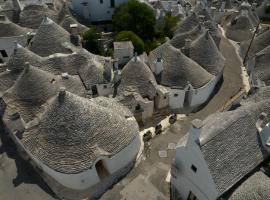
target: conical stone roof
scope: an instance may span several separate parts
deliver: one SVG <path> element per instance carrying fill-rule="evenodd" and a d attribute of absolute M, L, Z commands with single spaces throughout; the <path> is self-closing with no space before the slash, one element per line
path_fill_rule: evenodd
<path fill-rule="evenodd" d="M 132 142 L 138 136 L 139 132 L 138 126 L 135 120 L 128 120 L 109 109 L 98 105 L 86 99 L 65 91 L 61 90 L 58 95 L 54 97 L 42 115 L 38 126 L 28 131 L 22 141 L 28 150 L 40 161 L 52 169 L 61 173 L 68 174 L 76 174 L 90 169 L 95 161 L 101 156 L 107 156 L 112 157 L 118 153 Z"/>
<path fill-rule="evenodd" d="M 190 58 L 195 61 L 202 66 L 205 70 L 214 75 L 218 75 L 222 73 L 224 66 L 225 62 L 225 58 L 223 56 L 219 51 L 214 41 L 208 31 L 206 31 L 206 32 L 193 42 L 192 42 L 190 50 Z"/>
<path fill-rule="evenodd" d="M 186 17 L 178 26 L 175 32 L 175 35 L 190 31 L 196 27 L 199 23 L 199 20 L 195 12 L 193 12 L 190 16 Z"/>
<path fill-rule="evenodd" d="M 42 57 L 23 47 L 19 44 L 18 43 L 14 43 L 15 47 L 13 52 L 7 64 L 9 70 L 13 70 L 18 71 L 23 70 L 24 66 L 25 63 L 28 62 L 32 65 L 35 66 L 39 66 L 43 60 Z"/>
<path fill-rule="evenodd" d="M 124 91 L 128 88 L 132 88 L 136 90 L 142 97 L 147 97 L 151 99 L 155 96 L 156 92 L 156 88 L 157 84 L 154 76 L 152 72 L 149 67 L 138 58 L 134 58 L 126 64 L 123 69 L 122 72 L 121 85 L 120 83 L 119 89 L 120 91 Z"/>
<path fill-rule="evenodd" d="M 161 84 L 167 86 L 172 87 L 176 87 L 185 88 L 189 83 L 195 88 L 199 88 L 203 86 L 209 82 L 213 77 L 211 74 L 201 67 L 201 66 L 191 59 L 187 57 L 178 49 L 177 49 L 168 43 L 165 43 L 157 48 L 151 52 L 149 56 L 149 62 L 154 70 L 154 63 L 160 55 L 163 61 L 163 69 L 161 80 Z"/>
<path fill-rule="evenodd" d="M 15 36 L 26 35 L 30 30 L 19 26 L 16 24 L 10 21 L 9 20 L 5 15 L 0 15 L 0 37 L 8 37 Z"/>
<path fill-rule="evenodd" d="M 11 90 L 11 92 L 18 100 L 33 103 L 33 104 L 47 101 L 49 98 L 55 94 L 57 87 L 54 83 L 54 77 L 50 74 L 46 72 L 35 67 L 31 66 L 27 63 L 24 70 L 16 82 Z"/>
<path fill-rule="evenodd" d="M 43 20 L 46 16 L 53 20 L 53 21 L 57 22 L 58 18 L 58 12 L 47 7 L 49 6 L 45 5 L 27 5 L 22 11 L 20 14 L 20 16 L 19 25 L 30 28 L 34 29 L 38 29 Z"/>
<path fill-rule="evenodd" d="M 268 30 L 260 34 L 254 39 L 248 54 L 248 58 L 249 58 L 253 56 L 258 52 L 262 50 L 267 47 L 270 43 L 270 29 L 268 29 Z M 249 45 L 251 41 L 252 40 L 248 40 L 241 42 L 240 46 L 243 55 L 241 56 L 245 56 L 248 49 Z"/>
<path fill-rule="evenodd" d="M 176 35 L 172 38 L 170 42 L 172 46 L 173 46 L 180 49 L 185 46 L 185 40 L 188 39 L 194 40 L 199 37 L 199 36 L 205 32 L 204 26 L 203 28 L 200 24 L 195 27 L 195 28 L 190 31 Z"/>
<path fill-rule="evenodd" d="M 69 43 L 70 41 L 70 34 L 50 19 L 46 17 L 45 17 L 40 26 L 36 34 L 30 44 L 30 50 L 41 56 L 48 56 L 55 53 L 70 53 L 71 51 L 65 47 L 65 43 Z"/>

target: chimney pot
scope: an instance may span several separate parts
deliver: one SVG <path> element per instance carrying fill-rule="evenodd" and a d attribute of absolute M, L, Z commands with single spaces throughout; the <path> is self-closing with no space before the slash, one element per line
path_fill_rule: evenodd
<path fill-rule="evenodd" d="M 58 95 L 58 99 L 60 103 L 63 103 L 66 93 L 66 89 L 63 87 L 61 87 Z"/>
<path fill-rule="evenodd" d="M 25 72 L 28 73 L 29 72 L 30 64 L 31 63 L 27 62 L 25 64 Z"/>

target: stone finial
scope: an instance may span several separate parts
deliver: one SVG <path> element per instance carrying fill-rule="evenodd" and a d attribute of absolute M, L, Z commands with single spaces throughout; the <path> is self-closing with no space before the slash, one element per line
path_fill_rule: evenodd
<path fill-rule="evenodd" d="M 4 15 L 0 15 L 0 21 L 2 22 L 6 21 L 6 16 Z"/>
<path fill-rule="evenodd" d="M 138 59 L 137 56 L 137 52 L 135 52 L 134 55 L 134 60 L 136 63 Z"/>
<path fill-rule="evenodd" d="M 198 119 L 194 119 L 191 123 L 192 127 L 198 129 L 202 128 L 203 124 L 202 120 Z"/>
<path fill-rule="evenodd" d="M 63 103 L 65 98 L 66 92 L 66 91 L 65 87 L 60 87 L 59 93 L 58 96 L 59 103 Z"/>
<path fill-rule="evenodd" d="M 210 35 L 209 30 L 206 30 L 205 35 L 205 37 L 207 40 L 210 39 Z"/>
<path fill-rule="evenodd" d="M 30 63 L 29 62 L 25 62 L 25 67 L 24 68 L 26 73 L 28 73 L 30 68 Z"/>
<path fill-rule="evenodd" d="M 185 49 L 190 49 L 191 47 L 192 40 L 190 38 L 186 38 L 185 41 Z"/>

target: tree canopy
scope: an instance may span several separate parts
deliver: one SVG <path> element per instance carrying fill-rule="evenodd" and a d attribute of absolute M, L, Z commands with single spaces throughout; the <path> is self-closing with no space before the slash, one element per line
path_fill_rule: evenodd
<path fill-rule="evenodd" d="M 154 11 L 147 5 L 136 0 L 131 0 L 121 5 L 116 9 L 114 14 L 112 18 L 112 21 L 114 29 L 118 32 L 123 31 L 131 31 L 133 32 L 143 39 L 151 39 L 154 37 L 155 21 L 156 21 Z"/>
<path fill-rule="evenodd" d="M 144 45 L 145 47 L 143 40 L 141 38 L 131 31 L 122 31 L 118 33 L 115 38 L 115 41 L 131 41 L 133 43 L 135 51 L 136 52 L 139 54 L 143 53 L 143 52 L 145 48 Z"/>
<path fill-rule="evenodd" d="M 96 54 L 100 54 L 99 41 L 97 41 L 101 38 L 101 34 L 94 29 L 90 29 L 84 33 L 83 38 L 83 44 L 84 48 L 85 48 L 90 52 Z"/>

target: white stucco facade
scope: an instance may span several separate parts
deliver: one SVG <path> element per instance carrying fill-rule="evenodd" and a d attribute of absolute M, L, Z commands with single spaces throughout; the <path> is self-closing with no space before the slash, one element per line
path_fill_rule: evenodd
<path fill-rule="evenodd" d="M 214 90 L 216 85 L 219 80 L 219 78 L 215 76 L 215 77 L 210 80 L 207 84 L 200 88 L 195 89 L 191 89 L 188 92 L 189 98 L 188 96 L 189 101 L 189 105 L 191 108 L 195 108 L 201 105 L 207 101 L 210 97 Z"/>
<path fill-rule="evenodd" d="M 160 85 L 158 85 L 157 88 L 157 94 L 155 98 L 155 107 L 156 109 L 160 109 L 165 108 L 169 106 L 169 97 L 170 91 L 169 89 L 164 87 Z"/>
<path fill-rule="evenodd" d="M 122 4 L 123 3 L 127 2 L 129 0 L 72 0 L 72 8 L 78 16 L 79 16 L 91 22 L 108 21 L 110 21 L 114 12 L 115 8 Z"/>
<path fill-rule="evenodd" d="M 7 37 L 1 37 L 0 40 L 0 59 L 4 61 L 5 62 L 7 62 L 9 59 L 14 50 L 15 46 L 15 42 L 19 43 L 21 46 L 25 47 L 27 44 L 27 36 L 23 35 L 19 36 Z"/>
<path fill-rule="evenodd" d="M 184 107 L 185 95 L 186 92 L 185 89 L 182 89 L 172 88 L 169 94 L 169 107 L 172 109 L 180 109 Z"/>
<path fill-rule="evenodd" d="M 121 42 L 114 42 L 114 53 L 113 57 L 118 61 L 118 64 L 123 65 L 124 65 L 130 61 L 133 58 L 134 54 L 134 49 L 133 45 L 131 41 L 125 41 Z"/>
<path fill-rule="evenodd" d="M 97 87 L 97 91 L 99 96 L 110 96 L 108 95 L 113 94 L 113 84 L 111 83 L 107 83 L 109 84 L 100 84 L 96 85 Z"/>
<path fill-rule="evenodd" d="M 200 129 L 195 127 L 191 127 L 187 140 L 184 144 L 177 146 L 176 151 L 176 155 L 175 162 L 172 167 L 171 173 L 172 177 L 171 179 L 172 189 L 176 190 L 179 196 L 177 197 L 174 193 L 172 196 L 174 200 L 178 199 L 179 197 L 184 200 L 188 199 L 189 195 L 193 194 L 197 199 L 202 200 L 216 200 L 218 196 L 218 192 L 216 188 L 215 184 L 211 176 L 210 172 L 201 152 L 198 142 L 199 141 Z"/>

